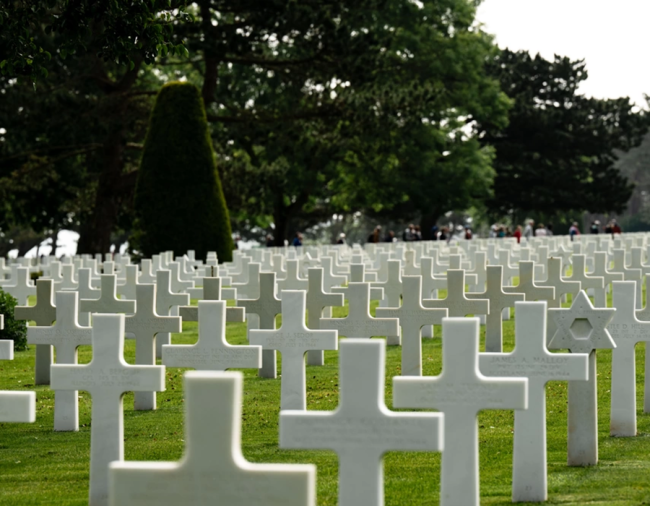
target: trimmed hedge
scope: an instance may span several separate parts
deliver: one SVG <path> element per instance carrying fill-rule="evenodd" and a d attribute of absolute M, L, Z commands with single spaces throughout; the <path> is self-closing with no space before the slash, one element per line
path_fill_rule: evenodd
<path fill-rule="evenodd" d="M 0 339 L 5 340 L 14 340 L 14 351 L 23 351 L 27 349 L 27 325 L 25 321 L 14 319 L 14 309 L 18 304 L 16 299 L 8 293 L 0 289 L 0 314 L 4 315 L 4 327 L 0 332 Z"/>
<path fill-rule="evenodd" d="M 150 121 L 135 191 L 136 231 L 132 240 L 145 257 L 172 249 L 176 255 L 185 254 L 187 250 L 195 250 L 197 258 L 205 259 L 208 251 L 216 251 L 220 262 L 232 260 L 233 244 L 229 216 L 216 164 L 202 98 L 197 87 L 187 82 L 172 82 L 163 86 L 157 97 Z"/>

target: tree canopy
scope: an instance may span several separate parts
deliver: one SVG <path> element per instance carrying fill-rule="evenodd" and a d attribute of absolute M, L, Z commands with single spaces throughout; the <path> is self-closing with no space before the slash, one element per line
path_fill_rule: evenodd
<path fill-rule="evenodd" d="M 601 100 L 579 94 L 579 86 L 588 76 L 585 62 L 558 56 L 552 61 L 523 52 L 515 52 L 505 49 L 489 64 L 489 72 L 499 79 L 503 90 L 514 102 L 506 129 L 488 122 L 479 122 L 476 128 L 482 143 L 495 149 L 494 167 L 496 171 L 493 197 L 486 202 L 489 208 L 496 216 L 510 215 L 520 218 L 537 214 L 550 217 L 569 212 L 621 212 L 630 197 L 633 188 L 615 166 L 618 154 L 640 144 L 650 125 L 650 118 L 645 111 L 638 111 L 628 98 Z"/>

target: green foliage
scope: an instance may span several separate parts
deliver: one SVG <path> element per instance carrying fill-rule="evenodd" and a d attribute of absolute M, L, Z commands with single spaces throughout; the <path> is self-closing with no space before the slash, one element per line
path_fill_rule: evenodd
<path fill-rule="evenodd" d="M 229 217 L 216 165 L 204 109 L 199 90 L 191 83 L 174 82 L 164 85 L 157 98 L 146 139 L 135 192 L 135 208 L 139 227 L 138 243 L 143 254 L 148 256 L 172 249 L 178 256 L 190 249 L 195 250 L 198 258 L 205 258 L 208 251 L 216 251 L 220 261 L 231 261 L 233 245 Z"/>
<path fill-rule="evenodd" d="M 515 103 L 509 114 L 509 125 L 504 129 L 484 120 L 479 122 L 476 129 L 480 134 L 482 143 L 495 147 L 496 155 L 494 165 L 497 172 L 494 187 L 494 197 L 487 202 L 491 210 L 496 215 L 510 214 L 518 221 L 535 212 L 548 217 L 563 213 L 588 211 L 596 213 L 619 212 L 624 208 L 631 194 L 631 187 L 615 166 L 617 153 L 624 152 L 639 144 L 648 129 L 650 116 L 644 111 L 639 112 L 627 98 L 604 100 L 584 97 L 578 93 L 578 86 L 587 78 L 586 63 L 558 56 L 550 62 L 538 55 L 533 57 L 526 52 L 513 52 L 506 49 L 491 62 L 489 70 L 500 82 L 503 90 Z"/>
<path fill-rule="evenodd" d="M 174 23 L 191 21 L 191 16 L 184 10 L 185 2 L 174 0 L 141 0 L 126 2 L 111 1 L 97 2 L 90 0 L 56 0 L 40 1 L 18 0 L 0 3 L 0 73 L 9 77 L 24 77 L 31 81 L 43 80 L 48 77 L 54 55 L 64 60 L 75 53 L 86 51 L 91 40 L 97 55 L 105 61 L 114 61 L 131 69 L 135 66 L 134 55 L 148 63 L 153 63 L 157 55 L 175 54 L 179 56 L 187 56 L 187 50 L 182 43 L 171 43 Z M 43 43 L 42 35 L 54 35 L 60 38 L 58 46 L 52 49 Z"/>
<path fill-rule="evenodd" d="M 23 351 L 27 349 L 27 326 L 25 320 L 14 320 L 14 309 L 17 305 L 17 301 L 14 297 L 0 289 L 0 314 L 4 315 L 4 327 L 0 332 L 0 339 L 7 340 L 14 340 L 14 351 Z"/>

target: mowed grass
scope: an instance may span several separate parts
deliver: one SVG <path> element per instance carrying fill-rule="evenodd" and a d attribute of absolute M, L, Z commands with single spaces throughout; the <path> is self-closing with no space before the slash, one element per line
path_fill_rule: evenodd
<path fill-rule="evenodd" d="M 0 424 L 0 505 L 87 505 L 91 412 L 91 399 L 88 393 L 80 392 L 80 431 L 76 433 L 56 433 L 52 431 L 54 393 L 47 387 L 34 387 L 33 383 L 34 347 L 28 351 L 17 353 L 14 362 L 0 362 L 0 390 L 37 390 L 37 419 L 35 424 Z M 599 351 L 598 358 L 600 465 L 590 468 L 570 468 L 566 466 L 567 411 L 567 382 L 552 382 L 547 387 L 548 476 L 549 504 L 633 505 L 650 504 L 650 415 L 643 414 L 644 345 L 637 347 L 638 436 L 634 438 L 610 438 L 609 432 L 611 352 Z M 337 459 L 332 451 L 286 451 L 278 448 L 278 427 L 280 380 L 259 379 L 256 370 L 245 370 L 242 428 L 242 447 L 245 457 L 251 462 L 312 463 L 318 467 L 318 505 L 337 505 Z M 132 393 L 124 396 L 125 456 L 126 460 L 179 460 L 184 450 L 183 369 L 168 368 L 166 372 L 166 391 L 158 394 L 158 410 L 148 412 L 134 412 Z M 498 505 L 511 504 L 513 421 L 513 411 L 485 411 L 479 415 L 481 504 Z M 391 452 L 384 457 L 385 505 L 438 505 L 440 485 L 440 454 L 420 452 Z M 339 402 L 337 352 L 325 352 L 326 364 L 322 367 L 307 367 L 307 401 L 309 410 L 334 410 Z M 442 369 L 441 329 L 437 326 L 434 339 L 423 339 L 423 367 L 425 375 L 437 375 Z M 386 368 L 386 403 L 392 407 L 392 377 L 400 373 L 400 347 L 388 347 Z M 172 336 L 175 344 L 197 342 L 197 323 L 183 323 L 184 333 Z M 245 344 L 246 324 L 227 324 L 227 338 L 231 344 Z M 509 352 L 514 346 L 514 324 L 513 320 L 504 322 L 504 349 Z M 126 340 L 126 361 L 134 363 L 134 341 Z M 79 361 L 86 364 L 91 358 L 90 347 L 80 348 Z M 334 317 L 345 316 L 348 308 L 334 308 Z"/>

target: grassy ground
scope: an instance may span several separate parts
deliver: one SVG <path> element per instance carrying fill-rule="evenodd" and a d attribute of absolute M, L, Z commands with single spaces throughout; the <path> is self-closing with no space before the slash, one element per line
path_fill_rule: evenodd
<path fill-rule="evenodd" d="M 80 392 L 80 431 L 76 433 L 56 433 L 52 431 L 54 394 L 46 387 L 34 387 L 33 382 L 34 347 L 30 351 L 17 353 L 14 362 L 0 362 L 0 389 L 37 391 L 37 419 L 35 424 L 0 424 L 0 505 L 87 505 L 91 399 L 87 392 Z M 600 464 L 592 468 L 570 468 L 566 466 L 567 422 L 566 418 L 567 384 L 562 382 L 550 383 L 547 388 L 548 463 L 549 504 L 629 505 L 650 504 L 650 415 L 642 414 L 643 346 L 637 346 L 638 412 L 638 438 L 609 438 L 610 352 L 600 351 L 598 357 L 599 382 Z M 243 452 L 248 460 L 255 462 L 315 463 L 318 467 L 318 505 L 335 505 L 337 501 L 337 461 L 333 453 L 325 451 L 287 451 L 278 449 L 278 424 L 280 380 L 258 379 L 256 370 L 245 370 L 242 439 Z M 167 391 L 158 394 L 158 411 L 134 412 L 132 394 L 125 395 L 125 459 L 130 460 L 178 460 L 184 451 L 182 369 L 167 369 Z M 498 505 L 510 504 L 512 467 L 513 411 L 488 411 L 479 416 L 480 436 L 481 504 Z M 440 454 L 394 452 L 385 456 L 385 505 L 438 505 Z M 326 352 L 326 366 L 307 368 L 307 401 L 309 410 L 332 410 L 338 405 L 337 352 Z M 442 371 L 440 329 L 436 328 L 436 338 L 423 341 L 423 374 L 434 375 Z M 386 378 L 387 405 L 392 406 L 391 378 L 400 372 L 400 348 L 390 346 L 387 351 Z M 197 323 L 183 323 L 184 333 L 172 337 L 175 344 L 196 342 Z M 232 344 L 245 344 L 245 324 L 228 324 L 227 337 Z M 507 352 L 514 347 L 514 321 L 504 322 L 504 345 Z M 135 345 L 130 339 L 126 345 L 126 359 L 133 364 Z M 80 363 L 91 359 L 90 347 L 80 349 Z M 347 309 L 336 308 L 333 315 L 344 316 Z"/>

